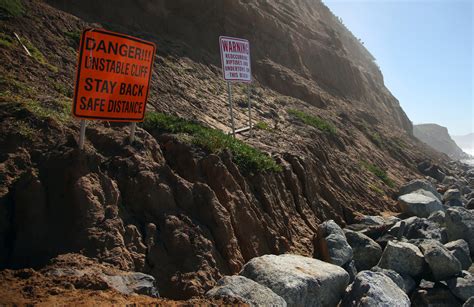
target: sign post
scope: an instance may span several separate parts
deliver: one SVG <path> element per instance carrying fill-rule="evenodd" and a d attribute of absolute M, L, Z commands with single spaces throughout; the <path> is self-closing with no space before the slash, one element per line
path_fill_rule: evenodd
<path fill-rule="evenodd" d="M 84 147 L 86 120 L 101 120 L 123 122 L 132 122 L 131 128 L 130 141 L 133 142 L 137 122 L 143 121 L 145 113 L 156 47 L 153 43 L 129 36 L 100 29 L 88 29 L 83 31 L 79 51 L 75 88 L 72 112 L 75 117 L 81 119 L 81 131 L 79 143 L 80 150 Z"/>
<path fill-rule="evenodd" d="M 249 133 L 252 138 L 253 136 L 252 126 L 251 111 L 251 87 L 249 83 L 247 87 L 248 95 L 248 113 L 249 129 Z"/>
<path fill-rule="evenodd" d="M 229 101 L 229 106 L 231 119 L 232 131 L 233 136 L 235 137 L 235 128 L 233 112 L 232 99 L 231 82 L 244 82 L 249 83 L 251 82 L 250 47 L 249 41 L 244 39 L 221 36 L 219 39 L 222 69 L 224 81 L 227 81 Z M 250 90 L 249 93 L 249 122 L 251 127 L 250 97 Z"/>
<path fill-rule="evenodd" d="M 232 96 L 231 82 L 228 81 L 227 84 L 228 94 L 229 106 L 231 119 L 232 133 L 232 134 L 235 139 L 235 126 L 233 113 Z"/>
<path fill-rule="evenodd" d="M 79 145 L 80 150 L 83 150 L 84 145 L 85 137 L 86 126 L 87 124 L 85 120 L 81 120 L 80 130 L 80 134 Z"/>

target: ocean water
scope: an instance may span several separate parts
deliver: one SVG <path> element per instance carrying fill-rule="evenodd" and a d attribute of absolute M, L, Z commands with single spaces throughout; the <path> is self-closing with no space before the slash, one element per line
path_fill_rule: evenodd
<path fill-rule="evenodd" d="M 469 149 L 461 149 L 465 152 L 471 155 L 473 158 L 464 160 L 461 161 L 463 162 L 470 165 L 474 167 L 474 150 L 473 148 Z"/>

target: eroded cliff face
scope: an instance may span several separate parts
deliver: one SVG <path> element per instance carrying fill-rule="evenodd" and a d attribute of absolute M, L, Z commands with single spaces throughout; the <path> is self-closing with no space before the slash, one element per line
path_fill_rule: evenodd
<path fill-rule="evenodd" d="M 340 224 L 350 222 L 359 214 L 373 214 L 398 210 L 392 198 L 397 184 L 416 176 L 416 163 L 429 156 L 441 163 L 443 158 L 427 151 L 420 142 L 410 137 L 411 125 L 395 99 L 384 86 L 382 76 L 370 55 L 321 3 L 315 1 L 123 1 L 117 2 L 89 1 L 73 2 L 49 1 L 55 5 L 87 20 L 87 22 L 38 1 L 24 2 L 26 15 L 1 21 L 2 32 L 10 36 L 15 32 L 43 55 L 43 60 L 27 56 L 18 43 L 0 49 L 1 90 L 0 127 L 0 262 L 4 268 L 41 267 L 57 254 L 78 252 L 118 266 L 122 269 L 146 272 L 156 277 L 161 294 L 167 297 L 184 298 L 205 293 L 223 275 L 238 272 L 247 260 L 263 254 L 292 252 L 304 255 L 314 255 L 313 237 L 319 222 L 331 218 Z M 212 154 L 186 140 L 186 136 L 162 133 L 158 130 L 138 128 L 136 142 L 128 143 L 129 126 L 95 121 L 88 126 L 85 151 L 77 149 L 79 123 L 69 116 L 78 42 L 73 34 L 98 22 L 108 29 L 121 31 L 155 41 L 158 47 L 149 102 L 151 110 L 169 113 L 227 131 L 228 124 L 225 85 L 220 76 L 217 37 L 223 34 L 249 38 L 252 43 L 253 70 L 256 79 L 251 92 L 254 105 L 254 121 L 266 124 L 251 135 L 238 136 L 241 140 L 271 155 L 282 168 L 281 172 L 243 172 L 228 151 Z M 306 124 L 291 114 L 292 108 L 320 117 L 336 127 L 336 133 L 327 133 Z M 237 126 L 246 124 L 245 86 L 234 85 Z"/>
<path fill-rule="evenodd" d="M 420 124 L 413 126 L 413 132 L 414 136 L 434 149 L 442 153 L 446 154 L 453 159 L 459 160 L 469 157 L 456 143 L 451 137 L 446 127 L 443 127 L 436 124 Z"/>
<path fill-rule="evenodd" d="M 164 53 L 168 52 L 168 42 L 183 43 L 180 56 L 190 57 L 195 62 L 220 66 L 217 39 L 220 35 L 243 37 L 251 41 L 253 72 L 257 80 L 264 85 L 284 95 L 293 97 L 315 106 L 323 108 L 339 107 L 337 102 L 331 102 L 330 97 L 346 100 L 354 107 L 368 112 L 386 125 L 394 125 L 412 133 L 411 123 L 396 100 L 384 86 L 382 75 L 373 57 L 361 44 L 337 19 L 320 0 L 302 0 L 242 1 L 226 0 L 222 1 L 200 0 L 191 2 L 184 0 L 169 0 L 151 1 L 147 0 L 110 2 L 106 1 L 84 1 L 72 4 L 68 1 L 50 0 L 50 3 L 92 22 L 106 22 L 129 31 L 136 31 L 157 37 L 158 47 Z"/>

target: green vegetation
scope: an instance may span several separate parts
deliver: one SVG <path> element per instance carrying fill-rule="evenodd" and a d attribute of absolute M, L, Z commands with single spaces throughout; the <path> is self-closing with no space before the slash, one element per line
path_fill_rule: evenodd
<path fill-rule="evenodd" d="M 55 90 L 61 94 L 67 97 L 72 98 L 73 96 L 73 89 L 68 87 L 63 83 L 59 81 L 50 80 Z"/>
<path fill-rule="evenodd" d="M 219 130 L 209 128 L 195 122 L 190 121 L 174 116 L 161 113 L 148 112 L 142 125 L 147 130 L 155 130 L 177 134 L 182 133 L 189 135 L 188 141 L 193 144 L 197 145 L 213 153 L 218 153 L 226 149 L 230 150 L 233 156 L 234 161 L 244 173 L 252 173 L 262 171 L 281 171 L 281 167 L 270 157 L 256 148 L 250 146 L 239 140 L 235 139 Z"/>
<path fill-rule="evenodd" d="M 403 149 L 403 148 L 407 148 L 408 146 L 405 142 L 405 141 L 399 138 L 393 138 L 393 142 L 399 147 Z"/>
<path fill-rule="evenodd" d="M 0 33 L 0 46 L 4 47 L 9 48 L 13 45 L 14 41 L 14 38 L 4 33 Z"/>
<path fill-rule="evenodd" d="M 267 131 L 271 130 L 271 129 L 268 124 L 262 121 L 257 122 L 254 126 L 254 128 L 261 130 L 263 130 Z"/>
<path fill-rule="evenodd" d="M 10 15 L 14 17 L 17 17 L 23 15 L 25 11 L 22 3 L 21 0 L 0 0 L 0 9 L 6 12 Z"/>
<path fill-rule="evenodd" d="M 293 109 L 289 109 L 288 112 L 290 115 L 294 116 L 306 124 L 316 128 L 324 132 L 326 132 L 330 134 L 336 134 L 337 131 L 334 125 L 327 121 L 319 117 L 310 115 L 298 110 Z"/>
<path fill-rule="evenodd" d="M 10 75 L 8 74 L 4 74 L 6 75 L 0 75 L 0 87 L 2 90 L 2 94 L 7 94 L 7 93 L 12 91 L 16 93 L 24 92 L 28 92 L 28 87 L 23 83 L 15 79 Z"/>
<path fill-rule="evenodd" d="M 368 132 L 368 137 L 371 141 L 373 143 L 379 148 L 383 146 L 383 141 L 379 133 L 375 132 Z"/>
<path fill-rule="evenodd" d="M 78 31 L 68 31 L 64 32 L 64 35 L 73 42 L 75 46 L 77 46 L 79 45 L 81 36 L 81 32 L 77 30 Z"/>
<path fill-rule="evenodd" d="M 29 125 L 30 124 L 26 122 L 21 120 L 17 120 L 13 122 L 12 123 L 12 127 L 13 125 L 15 131 L 22 136 L 28 139 L 32 140 L 34 135 L 36 134 L 36 130 Z"/>
<path fill-rule="evenodd" d="M 70 112 L 71 100 L 64 97 L 60 99 L 49 99 L 46 101 L 39 101 L 35 98 L 38 94 L 35 88 L 13 78 L 11 75 L 6 74 L 0 77 L 0 99 L 4 100 L 3 108 L 8 108 L 12 112 L 27 110 L 39 118 L 52 118 L 63 123 L 68 121 L 71 119 Z"/>
<path fill-rule="evenodd" d="M 55 66 L 49 63 L 39 49 L 28 40 L 26 39 L 22 39 L 22 42 L 29 51 L 30 52 L 32 57 L 39 63 L 45 66 L 50 70 L 53 72 L 58 72 L 58 68 Z"/>
<path fill-rule="evenodd" d="M 365 161 L 362 161 L 361 163 L 364 168 L 365 168 L 376 176 L 383 181 L 386 185 L 390 187 L 394 187 L 394 182 L 388 176 L 388 175 L 385 170 L 383 170 L 377 166 L 373 164 L 369 163 Z"/>
<path fill-rule="evenodd" d="M 376 193 L 380 195 L 384 195 L 385 194 L 383 190 L 377 186 L 372 184 L 370 184 L 369 183 L 368 188 L 371 190 Z"/>

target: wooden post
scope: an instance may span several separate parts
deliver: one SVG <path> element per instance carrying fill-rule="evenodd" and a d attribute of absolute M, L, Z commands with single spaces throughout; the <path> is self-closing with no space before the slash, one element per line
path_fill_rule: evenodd
<path fill-rule="evenodd" d="M 250 137 L 253 137 L 252 123 L 251 114 L 251 84 L 249 83 L 247 87 L 248 91 L 248 113 L 249 129 L 249 133 Z"/>
<path fill-rule="evenodd" d="M 233 112 L 232 99 L 232 95 L 231 84 L 228 80 L 227 84 L 228 92 L 229 105 L 231 120 L 232 130 L 232 134 L 235 139 L 235 128 Z"/>
<path fill-rule="evenodd" d="M 136 127 L 136 122 L 132 122 L 131 125 L 130 141 L 131 144 L 133 144 L 135 135 Z"/>
<path fill-rule="evenodd" d="M 83 150 L 85 139 L 86 124 L 86 120 L 81 120 L 80 132 L 79 145 L 79 149 L 82 150 Z"/>

